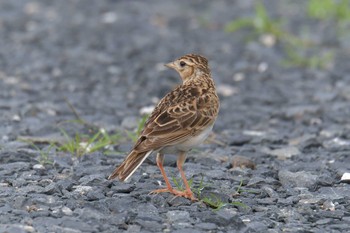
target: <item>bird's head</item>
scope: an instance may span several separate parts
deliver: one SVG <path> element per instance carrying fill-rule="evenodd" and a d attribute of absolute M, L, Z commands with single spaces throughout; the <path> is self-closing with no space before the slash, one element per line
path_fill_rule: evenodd
<path fill-rule="evenodd" d="M 194 54 L 188 54 L 186 55 L 181 57 L 172 62 L 164 65 L 177 71 L 181 77 L 184 82 L 200 72 L 208 74 L 210 74 L 210 70 L 208 64 L 208 60 L 204 57 L 200 55 Z"/>

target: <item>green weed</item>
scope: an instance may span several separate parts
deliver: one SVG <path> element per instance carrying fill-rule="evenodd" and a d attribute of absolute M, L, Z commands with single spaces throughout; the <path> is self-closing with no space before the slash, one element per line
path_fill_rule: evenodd
<path fill-rule="evenodd" d="M 55 146 L 54 144 L 50 144 L 50 146 L 44 150 L 45 149 L 42 149 L 33 143 L 28 141 L 25 141 L 28 143 L 36 150 L 39 152 L 40 156 L 39 160 L 38 160 L 40 164 L 44 165 L 47 164 L 53 164 L 53 161 L 49 158 L 49 154 L 52 148 L 56 147 Z"/>
<path fill-rule="evenodd" d="M 334 20 L 339 23 L 345 22 L 349 22 L 350 20 L 350 7 L 349 0 L 321 0 L 323 1 L 317 0 L 309 0 L 308 3 L 307 8 L 307 12 L 310 17 L 322 20 Z"/>
<path fill-rule="evenodd" d="M 234 205 L 235 206 L 246 207 L 246 205 L 240 202 L 224 202 L 220 197 L 215 195 L 214 193 L 209 196 L 202 197 L 202 192 L 206 187 L 210 187 L 210 185 L 204 183 L 204 177 L 202 176 L 201 180 L 198 186 L 193 184 L 193 178 L 189 179 L 188 182 L 190 187 L 193 192 L 198 198 L 198 199 L 204 203 L 208 206 L 212 208 L 216 211 L 226 206 Z M 182 191 L 186 190 L 185 189 L 181 180 L 182 179 L 177 179 L 176 177 L 172 176 L 172 180 L 177 190 Z"/>
<path fill-rule="evenodd" d="M 315 69 L 319 68 L 323 69 L 328 68 L 334 59 L 334 54 L 331 52 L 326 52 L 319 54 L 306 55 L 301 53 L 304 53 L 316 45 L 314 42 L 300 38 L 283 29 L 280 19 L 273 19 L 269 16 L 266 8 L 262 2 L 258 1 L 255 6 L 255 14 L 251 17 L 234 20 L 228 23 L 224 28 L 226 32 L 234 32 L 243 28 L 251 29 L 254 35 L 260 37 L 264 35 L 269 35 L 281 42 L 281 47 L 284 49 L 283 54 L 286 58 L 282 60 L 282 64 L 288 66 L 297 66 Z M 342 0 L 338 1 L 332 0 L 325 0 L 321 1 L 317 0 L 308 0 L 308 12 L 310 16 L 321 19 L 326 18 L 333 18 L 339 21 L 344 21 L 349 22 L 350 18 L 350 6 L 348 0 Z"/>
<path fill-rule="evenodd" d="M 68 152 L 78 157 L 85 155 L 85 154 L 94 152 L 102 149 L 106 149 L 110 146 L 117 143 L 120 139 L 121 135 L 118 133 L 110 135 L 104 130 L 100 130 L 96 133 L 92 135 L 88 135 L 76 133 L 74 137 L 70 137 L 67 132 L 62 129 L 60 130 L 66 139 L 66 142 L 59 146 L 58 145 L 58 150 Z"/>
<path fill-rule="evenodd" d="M 269 16 L 265 7 L 261 2 L 257 2 L 255 6 L 255 14 L 253 17 L 249 18 L 243 18 L 231 21 L 231 22 L 227 24 L 224 28 L 226 32 L 234 32 L 241 29 L 246 28 L 254 29 L 253 30 L 254 33 L 260 36 L 262 35 L 269 34 L 275 36 L 276 38 L 280 38 L 286 33 L 282 30 L 281 25 L 279 21 L 271 19 Z"/>
<path fill-rule="evenodd" d="M 295 49 L 294 49 L 290 47 L 286 47 L 286 58 L 283 62 L 282 64 L 288 67 L 291 66 L 296 66 L 305 67 L 313 69 L 319 69 L 317 68 L 323 69 L 329 67 L 332 63 L 334 59 L 334 54 L 332 51 L 328 51 L 320 54 L 314 55 L 308 55 L 302 54 Z"/>

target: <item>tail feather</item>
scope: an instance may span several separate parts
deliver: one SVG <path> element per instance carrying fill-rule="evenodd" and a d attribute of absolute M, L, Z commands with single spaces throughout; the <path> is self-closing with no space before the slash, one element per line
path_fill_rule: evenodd
<path fill-rule="evenodd" d="M 122 181 L 126 181 L 137 169 L 143 162 L 153 151 L 139 152 L 137 152 L 133 150 L 129 154 L 122 163 L 122 164 L 117 167 L 108 178 L 109 179 L 113 179 L 117 177 Z"/>

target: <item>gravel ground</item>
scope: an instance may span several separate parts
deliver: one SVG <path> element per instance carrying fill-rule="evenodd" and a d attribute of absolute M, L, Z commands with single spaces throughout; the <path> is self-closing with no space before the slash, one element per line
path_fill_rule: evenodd
<path fill-rule="evenodd" d="M 350 65 L 350 45 L 345 36 L 339 38 L 333 37 L 329 26 L 303 16 L 304 2 L 298 4 L 291 1 L 268 1 L 271 16 L 288 18 L 290 31 L 297 31 L 301 24 L 312 28 L 311 37 L 320 41 L 320 49 L 331 47 L 335 52 L 335 60 L 324 69 L 314 69 L 282 66 L 280 61 L 284 58 L 278 43 L 270 49 L 258 40 L 247 41 L 248 30 L 227 34 L 222 28 L 232 19 L 250 16 L 255 2 L 246 0 L 192 1 L 96 1 L 90 0 L 48 1 L 0 0 L 0 232 L 275 232 L 350 232 L 350 185 L 340 180 L 343 174 L 350 171 Z M 41 150 L 17 139 L 24 136 L 44 139 L 58 137 L 62 126 L 71 136 L 75 131 L 83 133 L 88 127 L 64 122 L 76 119 L 66 100 L 71 103 L 82 118 L 110 132 L 135 129 L 141 108 L 151 106 L 180 81 L 174 71 L 164 69 L 163 64 L 187 53 L 201 53 L 208 57 L 221 99 L 221 111 L 214 130 L 215 139 L 191 152 L 185 165 L 186 175 L 193 178 L 194 187 L 201 190 L 201 200 L 214 199 L 225 206 L 216 210 L 202 202 L 193 203 L 183 198 L 174 198 L 170 194 L 148 195 L 150 191 L 164 184 L 153 158 L 146 161 L 128 182 L 110 181 L 106 178 L 131 147 L 131 139 L 125 139 L 106 155 L 102 150 L 77 158 L 69 153 L 55 150 L 46 143 L 36 144 Z M 174 156 L 167 156 L 166 169 L 170 176 L 178 177 Z M 246 168 L 236 165 L 246 159 L 253 163 Z M 40 164 L 46 153 L 51 164 Z"/>

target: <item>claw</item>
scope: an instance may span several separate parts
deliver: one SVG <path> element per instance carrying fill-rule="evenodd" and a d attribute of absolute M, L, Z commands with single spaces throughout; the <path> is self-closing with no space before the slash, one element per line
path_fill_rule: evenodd
<path fill-rule="evenodd" d="M 192 201 L 198 201 L 198 199 L 194 197 L 193 193 L 190 191 L 186 191 L 188 190 L 182 191 L 176 190 L 174 189 L 170 190 L 166 188 L 164 189 L 159 189 L 151 191 L 149 194 L 157 194 L 167 192 L 171 193 L 177 197 L 183 197 L 191 200 Z"/>

